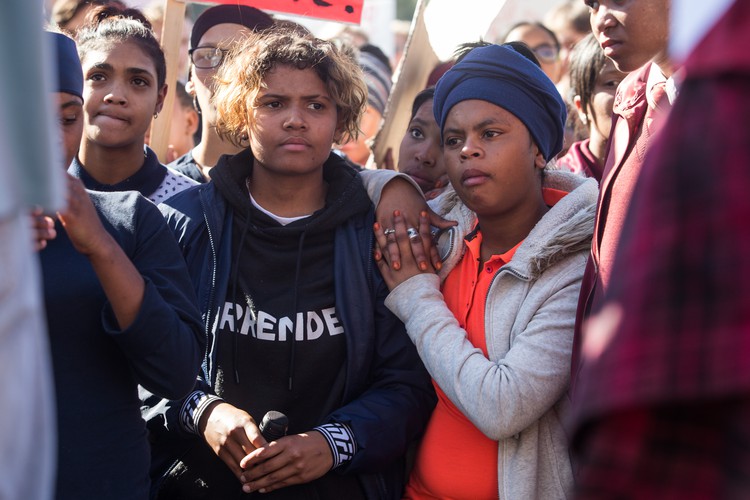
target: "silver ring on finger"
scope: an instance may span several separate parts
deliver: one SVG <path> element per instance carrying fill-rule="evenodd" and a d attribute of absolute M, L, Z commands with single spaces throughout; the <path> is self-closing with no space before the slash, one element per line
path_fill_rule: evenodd
<path fill-rule="evenodd" d="M 392 234 L 396 234 L 394 233 L 396 232 L 394 228 L 388 228 L 383 231 L 383 235 L 387 237 Z"/>
<path fill-rule="evenodd" d="M 409 238 L 409 239 L 413 239 L 420 238 L 420 235 L 418 230 L 414 228 L 408 228 L 407 230 L 407 234 Z"/>

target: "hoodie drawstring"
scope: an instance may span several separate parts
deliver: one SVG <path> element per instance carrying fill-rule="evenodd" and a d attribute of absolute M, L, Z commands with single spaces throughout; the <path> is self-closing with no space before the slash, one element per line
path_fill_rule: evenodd
<path fill-rule="evenodd" d="M 306 230 L 303 230 L 300 236 L 298 247 L 297 259 L 295 273 L 293 293 L 293 306 L 292 311 L 296 314 L 298 303 L 298 290 L 302 259 L 302 254 L 306 234 Z M 288 390 L 292 392 L 293 384 L 293 379 L 295 364 L 295 354 L 296 334 L 292 334 L 290 340 L 291 343 L 290 348 L 289 375 L 288 376 Z"/>
<path fill-rule="evenodd" d="M 249 231 L 251 212 L 249 204 L 248 206 L 245 221 L 234 264 L 232 283 L 232 294 L 235 300 L 237 296 L 237 288 L 239 272 L 239 265 L 240 257 L 243 252 L 245 238 Z M 235 319 L 234 324 L 232 358 L 235 383 L 239 385 L 240 381 L 238 367 L 238 349 L 239 323 L 240 317 L 236 307 L 234 313 Z M 255 315 L 254 304 L 248 292 L 244 289 L 243 293 L 246 299 L 248 309 L 246 314 L 250 314 Z"/>

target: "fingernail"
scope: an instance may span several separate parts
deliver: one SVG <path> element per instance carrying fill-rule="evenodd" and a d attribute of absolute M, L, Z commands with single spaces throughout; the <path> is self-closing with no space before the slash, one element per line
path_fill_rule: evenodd
<path fill-rule="evenodd" d="M 375 231 L 377 231 L 381 228 L 380 227 L 379 223 L 375 222 L 377 223 L 374 223 L 373 227 Z"/>
<path fill-rule="evenodd" d="M 401 266 L 400 263 L 401 262 L 394 262 L 393 265 L 394 270 L 399 270 Z"/>
<path fill-rule="evenodd" d="M 382 257 L 380 253 L 376 251 L 374 255 L 374 259 L 377 261 L 381 260 Z"/>
<path fill-rule="evenodd" d="M 428 265 L 424 262 L 420 262 L 419 265 L 420 270 L 424 271 L 427 270 Z"/>
<path fill-rule="evenodd" d="M 259 491 L 258 489 L 259 493 L 266 493 L 267 490 L 265 488 L 261 488 Z"/>
<path fill-rule="evenodd" d="M 402 213 L 398 210 L 395 210 L 394 212 L 394 216 L 400 216 L 401 214 Z"/>
<path fill-rule="evenodd" d="M 439 270 L 442 268 L 442 263 L 440 262 L 438 262 L 435 266 L 436 269 Z"/>
<path fill-rule="evenodd" d="M 420 215 L 423 217 L 427 217 L 428 215 L 426 211 L 422 211 L 421 213 L 420 211 Z"/>

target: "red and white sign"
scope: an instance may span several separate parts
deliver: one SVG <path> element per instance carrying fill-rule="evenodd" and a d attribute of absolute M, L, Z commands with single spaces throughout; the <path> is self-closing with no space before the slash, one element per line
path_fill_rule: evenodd
<path fill-rule="evenodd" d="M 362 9 L 364 0 L 225 0 L 221 1 L 213 1 L 204 3 L 248 5 L 259 9 L 302 16 L 356 24 L 361 23 Z"/>

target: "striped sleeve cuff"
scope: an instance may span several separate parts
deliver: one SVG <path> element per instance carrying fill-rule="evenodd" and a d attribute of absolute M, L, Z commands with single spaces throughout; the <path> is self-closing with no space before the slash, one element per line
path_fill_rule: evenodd
<path fill-rule="evenodd" d="M 356 444 L 352 431 L 347 425 L 340 423 L 330 423 L 319 426 L 314 429 L 318 431 L 325 437 L 332 452 L 333 458 L 333 465 L 332 470 L 352 460 L 357 451 Z"/>
<path fill-rule="evenodd" d="M 190 433 L 199 434 L 198 423 L 203 413 L 209 405 L 215 401 L 223 401 L 217 396 L 200 391 L 193 391 L 185 400 L 180 411 L 180 423 L 183 429 Z"/>

